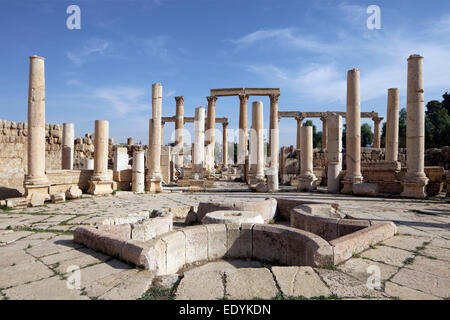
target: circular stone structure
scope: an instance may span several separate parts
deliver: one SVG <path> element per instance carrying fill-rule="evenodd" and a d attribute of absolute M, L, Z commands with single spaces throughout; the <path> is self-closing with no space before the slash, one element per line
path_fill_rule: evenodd
<path fill-rule="evenodd" d="M 263 224 L 264 220 L 261 215 L 257 212 L 252 211 L 230 210 L 221 210 L 219 211 L 215 211 L 208 213 L 203 217 L 202 222 L 204 224 L 218 224 L 222 223 L 226 224 L 233 223 L 239 224 L 246 223 L 259 223 Z"/>

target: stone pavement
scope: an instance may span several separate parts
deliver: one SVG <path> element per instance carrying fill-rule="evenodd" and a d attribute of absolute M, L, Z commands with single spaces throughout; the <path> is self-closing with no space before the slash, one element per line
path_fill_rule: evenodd
<path fill-rule="evenodd" d="M 186 271 L 180 281 L 169 281 L 169 287 L 175 298 L 227 299 L 278 298 L 312 298 L 317 297 L 351 299 L 445 299 L 450 297 L 450 203 L 442 199 L 414 200 L 387 198 L 369 198 L 315 193 L 279 192 L 278 197 L 338 204 L 351 217 L 394 221 L 398 225 L 399 235 L 371 248 L 334 268 L 284 267 L 268 266 L 256 261 L 245 262 L 216 261 Z M 223 200 L 244 201 L 250 197 L 267 197 L 271 195 L 245 192 L 238 183 L 228 186 L 242 192 L 226 193 L 219 189 L 200 194 L 181 193 L 175 190 L 155 195 L 148 194 L 140 195 L 120 191 L 114 196 L 95 197 L 85 196 L 81 199 L 59 204 L 48 204 L 43 207 L 12 210 L 0 209 L 0 298 L 9 299 L 138 299 L 151 287 L 155 277 L 151 272 L 137 269 L 114 258 L 73 243 L 71 233 L 77 226 L 93 224 L 106 218 L 147 210 L 195 206 L 201 201 L 219 201 Z M 367 272 L 367 267 L 380 269 L 381 288 L 370 289 L 365 285 L 371 275 Z M 79 285 L 77 281 L 77 274 L 81 275 Z"/>

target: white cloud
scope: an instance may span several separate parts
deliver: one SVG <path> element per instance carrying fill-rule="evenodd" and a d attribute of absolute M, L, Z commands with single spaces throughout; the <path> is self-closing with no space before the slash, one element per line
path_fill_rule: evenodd
<path fill-rule="evenodd" d="M 110 104 L 111 108 L 115 111 L 120 115 L 124 115 L 133 111 L 151 110 L 151 105 L 141 102 L 145 99 L 146 93 L 144 89 L 125 87 L 118 87 L 116 88 L 108 88 L 94 89 L 92 92 L 92 96 L 95 98 L 104 100 Z"/>
<path fill-rule="evenodd" d="M 81 65 L 85 63 L 89 56 L 96 54 L 104 54 L 105 50 L 110 46 L 110 42 L 106 40 L 100 39 L 90 39 L 79 51 L 72 51 L 66 52 L 66 56 L 76 65 Z"/>

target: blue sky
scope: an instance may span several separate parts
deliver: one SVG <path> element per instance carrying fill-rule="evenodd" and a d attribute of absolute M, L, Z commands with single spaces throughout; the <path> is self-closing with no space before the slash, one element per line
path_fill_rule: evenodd
<path fill-rule="evenodd" d="M 400 107 L 406 106 L 406 76 L 408 55 L 416 53 L 424 55 L 425 85 L 425 100 L 441 99 L 441 95 L 450 88 L 450 4 L 448 0 L 434 1 L 379 1 L 221 0 L 128 0 L 50 1 L 30 0 L 0 1 L 0 120 L 27 121 L 28 56 L 35 54 L 46 57 L 46 120 L 50 123 L 74 122 L 77 137 L 94 130 L 94 119 L 110 120 L 110 135 L 118 142 L 125 142 L 128 136 L 148 143 L 148 120 L 151 116 L 151 84 L 159 81 L 163 86 L 163 116 L 172 116 L 175 112 L 175 96 L 185 96 L 185 116 L 193 116 L 195 107 L 205 106 L 211 88 L 252 87 L 277 87 L 281 88 L 280 111 L 345 111 L 346 83 L 347 70 L 358 67 L 361 71 L 361 91 L 362 111 L 376 111 L 385 118 L 386 112 L 387 88 L 400 88 Z M 217 100 L 216 116 L 230 118 L 230 129 L 238 127 L 239 98 L 229 97 Z M 280 124 L 280 144 L 295 145 L 296 121 L 284 119 Z M 81 30 L 67 30 L 67 6 L 75 4 L 81 8 Z M 378 5 L 381 10 L 381 30 L 369 30 L 366 25 L 368 5 Z M 264 121 L 267 128 L 269 117 L 269 98 L 252 97 L 249 103 L 261 99 L 264 104 Z M 169 142 L 173 125 L 166 124 L 164 143 Z M 321 131 L 320 119 L 314 122 Z M 194 125 L 185 126 L 191 131 Z"/>

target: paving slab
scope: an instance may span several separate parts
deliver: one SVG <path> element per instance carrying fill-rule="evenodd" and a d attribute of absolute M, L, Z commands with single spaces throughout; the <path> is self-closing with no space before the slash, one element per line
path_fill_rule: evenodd
<path fill-rule="evenodd" d="M 412 258 L 414 256 L 411 252 L 401 249 L 393 248 L 385 246 L 378 246 L 374 249 L 370 249 L 362 253 L 361 257 L 367 258 L 374 261 L 381 261 L 384 263 L 400 267 L 404 265 L 404 261 L 408 258 Z"/>
<path fill-rule="evenodd" d="M 86 300 L 90 299 L 86 295 L 82 295 L 80 290 L 74 289 L 68 289 L 66 280 L 62 280 L 59 276 L 54 276 L 49 278 L 37 281 L 27 284 L 23 284 L 3 291 L 6 296 L 10 299 L 37 300 Z"/>
<path fill-rule="evenodd" d="M 416 256 L 412 264 L 407 265 L 404 267 L 418 271 L 430 273 L 441 277 L 450 279 L 450 266 L 449 262 L 444 261 L 435 259 L 431 259 L 427 257 L 421 256 Z"/>
<path fill-rule="evenodd" d="M 20 250 L 0 250 L 0 273 L 2 268 L 26 263 L 31 263 L 35 261 L 36 261 L 36 259 L 25 252 L 26 251 Z"/>
<path fill-rule="evenodd" d="M 320 277 L 326 284 L 330 289 L 331 293 L 336 295 L 341 298 L 363 297 L 378 298 L 384 298 L 387 296 L 385 294 L 377 290 L 373 289 L 369 289 L 366 285 L 366 283 L 359 280 L 340 271 L 327 269 L 315 268 Z"/>
<path fill-rule="evenodd" d="M 428 246 L 421 252 L 426 255 L 431 256 L 440 260 L 450 262 L 450 249 L 441 248 L 437 247 L 434 247 L 430 245 L 431 246 Z"/>
<path fill-rule="evenodd" d="M 1 235 L 0 236 L 0 241 L 6 243 L 11 243 L 15 241 L 30 235 L 34 232 L 26 231 L 15 231 L 17 232 L 8 233 Z"/>
<path fill-rule="evenodd" d="M 3 268 L 1 269 L 0 276 L 0 288 L 7 288 L 23 284 L 32 281 L 41 280 L 39 279 L 47 278 L 55 274 L 50 269 L 39 261 L 36 261 L 31 263 L 20 264 Z"/>
<path fill-rule="evenodd" d="M 141 297 L 150 287 L 155 276 L 154 272 L 147 270 L 143 270 L 134 274 L 114 287 L 110 290 L 104 294 L 99 297 L 99 299 L 110 300 L 135 300 Z"/>
<path fill-rule="evenodd" d="M 408 236 L 404 235 L 399 235 L 392 238 L 386 240 L 382 242 L 382 244 L 402 249 L 409 251 L 415 251 L 417 247 L 422 247 L 424 243 L 429 242 L 433 239 L 429 237 Z"/>
<path fill-rule="evenodd" d="M 103 295 L 104 295 L 109 291 L 123 282 L 126 281 L 139 272 L 139 269 L 130 269 L 128 270 L 124 270 L 118 273 L 114 273 L 94 281 L 87 281 L 82 279 L 82 285 L 84 286 L 84 290 L 90 298 L 98 298 Z"/>
<path fill-rule="evenodd" d="M 230 270 L 225 271 L 226 297 L 230 299 L 252 299 L 257 298 L 266 299 L 270 299 L 276 296 L 279 292 L 276 286 L 272 273 L 267 268 L 246 268 L 242 269 Z"/>
<path fill-rule="evenodd" d="M 427 293 L 436 296 L 444 298 L 450 298 L 450 279 L 437 276 L 429 273 L 412 270 L 407 268 L 403 268 L 390 280 L 397 284 L 401 285 Z"/>
<path fill-rule="evenodd" d="M 224 271 L 201 271 L 195 272 L 185 273 L 184 277 L 181 280 L 177 288 L 176 295 L 176 300 L 213 300 L 223 298 L 225 293 L 224 288 Z"/>
<path fill-rule="evenodd" d="M 351 258 L 344 263 L 338 266 L 338 269 L 347 274 L 359 280 L 365 284 L 370 276 L 371 277 L 373 273 L 369 267 L 374 266 L 378 267 L 380 271 L 380 280 L 383 281 L 388 279 L 398 271 L 400 267 L 397 267 L 365 259 L 359 258 Z"/>
<path fill-rule="evenodd" d="M 325 284 L 311 267 L 272 267 L 272 272 L 274 275 L 278 285 L 284 296 L 292 296 L 296 297 L 300 296 L 308 298 L 324 296 L 328 296 L 332 293 Z"/>
<path fill-rule="evenodd" d="M 398 298 L 402 300 L 440 300 L 441 298 L 436 297 L 417 290 L 412 289 L 407 287 L 398 285 L 389 281 L 385 283 L 385 293 L 392 297 Z"/>

